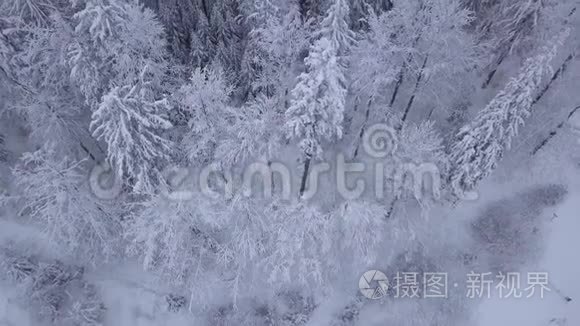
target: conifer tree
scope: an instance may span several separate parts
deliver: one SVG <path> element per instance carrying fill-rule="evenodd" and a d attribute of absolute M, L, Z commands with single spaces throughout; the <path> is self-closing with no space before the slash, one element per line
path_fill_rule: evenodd
<path fill-rule="evenodd" d="M 520 128 L 531 113 L 530 109 L 534 102 L 535 95 L 542 82 L 542 78 L 550 68 L 550 64 L 563 40 L 562 35 L 557 40 L 542 48 L 539 54 L 526 60 L 522 69 L 517 76 L 511 79 L 508 83 L 477 116 L 474 121 L 461 129 L 456 137 L 456 143 L 452 146 L 451 159 L 453 170 L 451 174 L 451 182 L 456 192 L 468 191 L 473 190 L 479 181 L 487 176 L 494 170 L 506 151 L 510 148 L 513 137 L 517 135 Z"/>
<path fill-rule="evenodd" d="M 291 138 L 298 140 L 305 159 L 305 168 L 300 192 L 303 193 L 311 159 L 320 157 L 323 151 L 322 142 L 327 141 L 331 142 L 342 137 L 342 126 L 344 114 L 346 92 L 347 94 L 344 62 L 342 57 L 348 50 L 353 41 L 353 32 L 349 29 L 348 20 L 348 3 L 344 0 L 334 0 L 321 24 L 319 32 L 320 37 L 311 48 L 309 56 L 305 60 L 307 71 L 300 75 L 298 83 L 292 92 L 293 99 L 289 108 L 286 113 L 287 119 L 286 127 Z"/>

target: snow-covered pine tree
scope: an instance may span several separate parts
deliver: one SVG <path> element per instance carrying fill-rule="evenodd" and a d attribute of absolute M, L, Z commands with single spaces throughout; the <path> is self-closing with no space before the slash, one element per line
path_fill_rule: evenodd
<path fill-rule="evenodd" d="M 242 80 L 241 84 L 247 89 L 243 91 L 245 99 L 250 95 L 256 95 L 257 92 L 263 91 L 269 97 L 274 91 L 267 84 L 264 88 L 256 86 L 256 82 L 260 77 L 266 66 L 270 60 L 269 56 L 268 45 L 263 42 L 263 33 L 270 27 L 278 24 L 279 8 L 270 0 L 254 0 L 248 5 L 246 22 L 249 26 L 249 30 L 244 53 L 241 64 L 241 76 Z"/>
<path fill-rule="evenodd" d="M 474 189 L 478 182 L 490 174 L 496 167 L 499 161 L 510 147 L 512 138 L 518 134 L 518 130 L 524 123 L 526 118 L 530 115 L 535 95 L 542 82 L 542 78 L 550 69 L 550 63 L 557 53 L 558 48 L 563 42 L 569 31 L 565 31 L 554 41 L 542 48 L 538 54 L 526 60 L 521 70 L 517 76 L 511 79 L 508 83 L 477 116 L 472 122 L 460 130 L 451 149 L 451 158 L 452 170 L 450 176 L 451 183 L 456 195 L 462 195 L 464 191 L 470 191 Z"/>
<path fill-rule="evenodd" d="M 342 56 L 347 53 L 354 42 L 354 32 L 350 30 L 348 17 L 350 11 L 349 6 L 346 0 L 333 0 L 324 18 L 320 24 L 319 34 L 321 38 L 325 38 L 330 40 L 332 46 L 337 52 L 337 56 Z"/>
<path fill-rule="evenodd" d="M 162 131 L 171 127 L 167 117 L 170 107 L 165 98 L 165 82 L 168 65 L 165 36 L 162 26 L 151 10 L 134 1 L 127 2 L 116 0 L 88 0 L 79 12 L 74 15 L 76 41 L 71 48 L 70 56 L 71 76 L 80 88 L 93 112 L 90 127 L 93 136 L 107 145 L 107 158 L 114 167 L 119 176 L 127 178 L 136 191 L 151 191 L 151 187 L 159 182 L 161 166 L 158 164 L 166 159 L 171 146 L 169 141 L 163 138 Z"/>
<path fill-rule="evenodd" d="M 211 42 L 208 18 L 203 13 L 200 9 L 197 13 L 197 19 L 196 30 L 192 32 L 191 41 L 191 62 L 193 66 L 203 68 L 210 63 L 215 54 L 215 45 Z"/>
<path fill-rule="evenodd" d="M 218 0 L 213 4 L 209 29 L 210 29 L 210 37 L 215 48 L 215 58 L 227 73 L 229 83 L 236 86 L 242 86 L 242 92 L 244 85 L 240 85 L 240 79 L 238 75 L 241 69 L 241 63 L 244 51 L 244 44 L 245 38 L 248 32 L 243 19 L 239 19 L 241 14 L 240 9 L 240 0 Z"/>
<path fill-rule="evenodd" d="M 93 113 L 90 127 L 94 137 L 105 142 L 108 147 L 108 158 L 118 176 L 129 180 L 135 191 L 148 193 L 154 190 L 152 186 L 159 185 L 162 167 L 161 163 L 168 159 L 168 155 L 172 147 L 170 142 L 162 136 L 162 131 L 171 127 L 171 123 L 167 119 L 167 114 L 171 108 L 167 99 L 157 96 L 155 86 L 149 79 L 147 67 L 144 68 L 139 81 L 134 84 L 113 88 L 109 93 L 105 94 L 99 106 Z"/>
<path fill-rule="evenodd" d="M 298 83 L 292 91 L 293 98 L 291 104 L 286 113 L 287 119 L 286 126 L 289 137 L 298 141 L 305 160 L 305 166 L 300 193 L 304 191 L 307 176 L 311 159 L 320 157 L 322 153 L 322 142 L 340 139 L 343 132 L 342 127 L 347 89 L 346 87 L 345 68 L 342 56 L 347 52 L 353 42 L 353 32 L 349 29 L 348 20 L 349 9 L 346 0 L 334 0 L 321 24 L 319 32 L 320 37 L 310 49 L 310 53 L 305 60 L 307 71 L 300 75 Z"/>
<path fill-rule="evenodd" d="M 159 7 L 158 10 L 160 19 L 164 24 L 167 35 L 167 41 L 171 53 L 183 63 L 189 62 L 190 57 L 190 53 L 192 49 L 192 33 L 195 29 L 195 21 L 198 15 L 196 1 L 164 0 L 158 2 Z"/>
<path fill-rule="evenodd" d="M 165 80 L 170 61 L 168 57 L 166 35 L 162 25 L 154 12 L 144 7 L 137 2 L 130 2 L 124 6 L 125 17 L 122 21 L 121 28 L 119 31 L 119 38 L 116 42 L 114 49 L 116 52 L 112 69 L 115 73 L 114 86 L 131 84 L 139 79 L 145 67 L 148 74 L 151 78 L 149 81 L 156 87 L 160 87 L 157 92 L 165 91 Z"/>
<path fill-rule="evenodd" d="M 291 137 L 300 139 L 300 146 L 306 157 L 319 157 L 322 153 L 322 141 L 326 140 L 331 141 L 342 136 L 342 125 L 346 91 L 344 74 L 337 57 L 336 49 L 332 47 L 330 40 L 322 37 L 311 49 L 310 55 L 305 60 L 308 71 L 299 77 L 299 82 L 292 92 L 293 98 L 287 112 L 288 120 L 287 125 Z"/>
<path fill-rule="evenodd" d="M 76 42 L 70 47 L 70 63 L 72 67 L 71 76 L 78 85 L 85 95 L 87 101 L 93 109 L 97 107 L 102 96 L 112 88 L 137 83 L 144 68 L 155 78 L 151 81 L 161 85 L 168 66 L 165 35 L 162 25 L 152 11 L 133 1 L 127 2 L 116 0 L 89 0 L 83 9 L 74 14 Z"/>
<path fill-rule="evenodd" d="M 118 50 L 114 45 L 119 36 L 120 25 L 124 18 L 124 8 L 115 0 L 110 1 L 88 0 L 80 10 L 74 14 L 73 19 L 75 36 L 75 42 L 70 45 L 69 56 L 69 63 L 71 67 L 70 78 L 77 83 L 87 102 L 93 109 L 98 103 L 102 96 L 108 89 L 113 73 L 111 63 Z"/>
<path fill-rule="evenodd" d="M 118 24 L 123 20 L 124 10 L 121 3 L 119 3 L 115 0 L 110 1 L 96 0 L 88 0 L 85 4 L 84 8 L 77 12 L 73 18 L 78 21 L 76 28 L 76 32 L 82 35 L 86 33 L 93 42 L 105 43 L 107 39 L 116 36 Z"/>

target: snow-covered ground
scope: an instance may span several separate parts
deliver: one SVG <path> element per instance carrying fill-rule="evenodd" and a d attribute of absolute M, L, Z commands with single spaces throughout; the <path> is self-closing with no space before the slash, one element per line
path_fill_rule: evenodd
<path fill-rule="evenodd" d="M 548 272 L 552 283 L 551 290 L 543 299 L 537 297 L 528 299 L 508 300 L 504 299 L 486 300 L 481 304 L 477 312 L 477 318 L 481 326 L 544 325 L 558 325 L 554 319 L 566 320 L 568 325 L 580 325 L 580 283 L 578 277 L 580 277 L 580 256 L 578 252 L 580 245 L 580 239 L 577 234 L 580 229 L 580 219 L 578 213 L 580 209 L 580 192 L 576 191 L 569 195 L 565 202 L 550 212 L 553 219 L 549 236 L 545 244 L 544 258 L 537 264 L 538 269 Z M 563 300 L 562 295 L 572 298 L 570 302 Z"/>

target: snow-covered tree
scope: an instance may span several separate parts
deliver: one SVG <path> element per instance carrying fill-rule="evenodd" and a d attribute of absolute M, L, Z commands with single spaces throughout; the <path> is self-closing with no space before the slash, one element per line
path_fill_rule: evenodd
<path fill-rule="evenodd" d="M 147 66 L 148 73 L 154 78 L 153 82 L 157 85 L 161 85 L 169 63 L 166 50 L 167 44 L 163 27 L 153 12 L 136 3 L 129 3 L 125 8 L 125 18 L 122 22 L 121 28 L 119 31 L 119 38 L 112 50 L 118 51 L 115 54 L 114 64 L 112 68 L 116 75 L 114 82 L 118 85 L 122 85 L 133 82 L 139 78 L 143 70 Z"/>
<path fill-rule="evenodd" d="M 285 109 L 289 106 L 290 89 L 294 87 L 296 74 L 295 72 L 297 64 L 302 58 L 302 54 L 308 49 L 310 37 L 308 32 L 310 27 L 309 23 L 303 23 L 296 0 L 288 2 L 286 11 L 279 10 L 278 16 L 272 16 L 261 25 L 257 27 L 251 32 L 255 38 L 255 46 L 263 51 L 259 61 L 260 68 L 252 85 L 253 91 L 260 91 L 268 97 L 277 98 Z"/>
<path fill-rule="evenodd" d="M 307 158 L 318 157 L 322 154 L 322 142 L 342 138 L 342 126 L 346 92 L 346 82 L 342 67 L 338 60 L 336 51 L 328 39 L 322 38 L 312 47 L 310 55 L 305 61 L 308 71 L 299 76 L 299 82 L 292 92 L 293 98 L 287 113 L 288 120 L 287 125 L 290 137 L 298 139 L 302 150 Z"/>
<path fill-rule="evenodd" d="M 392 0 L 350 0 L 350 22 L 353 30 L 359 30 L 368 28 L 367 20 L 373 11 L 377 15 L 383 12 L 392 9 L 393 5 Z"/>
<path fill-rule="evenodd" d="M 341 56 L 347 53 L 354 42 L 354 34 L 350 29 L 348 22 L 349 12 L 349 6 L 346 0 L 333 0 L 324 18 L 320 24 L 319 34 L 321 38 L 325 38 L 329 40 L 333 48 L 337 51 L 337 55 Z"/>
<path fill-rule="evenodd" d="M 550 63 L 557 53 L 558 49 L 567 33 L 563 33 L 558 39 L 542 49 L 540 53 L 528 59 L 517 76 L 511 79 L 508 83 L 477 116 L 474 120 L 460 130 L 451 149 L 451 160 L 453 168 L 450 181 L 458 195 L 463 191 L 473 190 L 479 181 L 489 175 L 496 167 L 499 161 L 510 147 L 513 137 L 517 135 L 520 127 L 524 124 L 526 118 L 530 115 L 535 96 L 546 72 L 551 70 Z"/>
<path fill-rule="evenodd" d="M 46 25 L 40 26 L 32 26 L 14 32 L 20 35 L 8 41 L 14 50 L 11 55 L 8 76 L 12 94 L 9 107 L 14 117 L 23 117 L 24 125 L 29 131 L 30 139 L 37 147 L 47 143 L 60 144 L 54 149 L 60 151 L 64 155 L 87 155 L 86 150 L 82 150 L 82 139 L 88 135 L 86 128 L 80 122 L 85 109 L 82 97 L 69 78 L 70 71 L 67 60 L 68 49 L 73 39 L 73 32 L 69 23 L 66 18 L 55 12 L 46 20 Z"/>
<path fill-rule="evenodd" d="M 19 20 L 13 17 L 4 17 L 0 19 L 0 83 L 5 86 L 1 89 L 6 92 L 10 86 L 14 86 L 15 82 L 13 74 L 14 74 L 15 65 L 14 58 L 17 53 L 16 47 L 14 43 L 14 38 L 18 39 L 18 34 L 15 27 Z"/>
<path fill-rule="evenodd" d="M 278 24 L 279 8 L 269 0 L 259 0 L 257 1 L 252 1 L 246 10 L 248 12 L 246 21 L 250 30 L 248 35 L 244 53 L 241 64 L 241 72 L 242 83 L 248 89 L 244 92 L 247 94 L 261 91 L 261 89 L 255 85 L 265 67 L 269 62 L 268 44 L 264 44 L 263 39 L 263 33 L 271 27 Z M 271 95 L 272 90 L 266 85 L 264 92 Z"/>
<path fill-rule="evenodd" d="M 10 1 L 4 0 L 0 2 L 0 12 L 6 13 L 11 16 L 14 15 L 19 17 L 21 21 L 27 23 L 29 22 L 35 25 L 42 25 L 49 24 L 49 17 L 54 10 L 55 12 L 58 1 L 48 0 L 12 0 Z"/>
<path fill-rule="evenodd" d="M 121 4 L 113 0 L 112 2 L 96 0 L 86 1 L 85 7 L 74 15 L 74 18 L 79 21 L 76 27 L 76 32 L 80 34 L 87 33 L 91 40 L 102 43 L 106 42 L 108 37 L 109 38 L 116 36 L 117 31 L 116 29 L 123 18 L 124 10 Z"/>
<path fill-rule="evenodd" d="M 350 202 L 330 211 L 324 211 L 314 206 L 302 204 L 286 204 L 276 200 L 272 203 L 235 196 L 228 204 L 210 200 L 194 192 L 192 199 L 184 202 L 169 201 L 161 196 L 146 203 L 143 211 L 133 215 L 128 237 L 132 239 L 131 252 L 138 255 L 147 268 L 159 273 L 179 286 L 187 286 L 187 291 L 191 291 L 192 305 L 199 306 L 217 287 L 231 296 L 234 303 L 259 289 L 264 295 L 273 297 L 284 291 L 296 289 L 298 285 L 306 290 L 304 295 L 323 294 L 327 285 L 346 274 L 356 276 L 358 267 L 372 262 L 378 255 L 379 244 L 386 229 L 382 213 L 382 206 L 363 202 Z"/>
<path fill-rule="evenodd" d="M 210 24 L 209 28 L 212 42 L 215 49 L 215 58 L 227 73 L 229 83 L 236 86 L 244 86 L 239 84 L 240 79 L 236 74 L 240 72 L 244 49 L 244 41 L 248 31 L 244 23 L 243 19 L 238 19 L 241 14 L 240 9 L 240 0 L 219 0 L 214 3 L 212 10 Z"/>
<path fill-rule="evenodd" d="M 318 20 L 324 11 L 324 5 L 325 5 L 324 1 L 312 0 L 299 0 L 300 10 L 304 21 L 311 20 Z"/>
<path fill-rule="evenodd" d="M 193 72 L 188 83 L 182 87 L 176 94 L 176 99 L 180 108 L 187 115 L 189 128 L 182 141 L 182 146 L 191 161 L 203 164 L 211 162 L 214 158 L 214 151 L 218 141 L 224 134 L 228 124 L 231 124 L 235 113 L 228 103 L 233 90 L 226 79 L 223 70 L 218 66 L 211 66 L 203 69 L 196 68 Z"/>
<path fill-rule="evenodd" d="M 396 129 L 400 129 L 411 116 L 412 111 L 422 112 L 421 119 L 430 119 L 437 109 L 455 106 L 457 101 L 463 100 L 462 91 L 470 88 L 474 80 L 471 73 L 478 62 L 478 50 L 473 37 L 467 29 L 471 21 L 471 13 L 463 7 L 461 0 L 435 1 L 392 1 L 393 6 L 387 12 L 371 11 L 365 21 L 368 26 L 351 52 L 349 72 L 354 103 L 345 114 L 347 125 L 348 142 L 352 144 L 352 154 L 355 158 L 360 152 L 361 141 L 370 121 L 381 120 L 387 115 L 394 113 L 400 116 Z M 418 106 L 420 110 L 411 110 Z"/>
<path fill-rule="evenodd" d="M 344 62 L 342 57 L 348 50 L 353 41 L 353 34 L 348 25 L 348 5 L 345 0 L 335 0 L 330 7 L 327 14 L 321 24 L 319 33 L 320 37 L 311 48 L 309 56 L 305 60 L 307 71 L 300 75 L 298 83 L 292 91 L 292 102 L 286 113 L 287 119 L 286 125 L 289 137 L 297 140 L 306 159 L 304 173 L 306 177 L 311 159 L 319 157 L 322 153 L 322 142 L 327 141 L 331 142 L 342 137 L 342 124 L 344 116 L 345 99 L 347 91 Z"/>
<path fill-rule="evenodd" d="M 57 157 L 51 148 L 47 147 L 31 153 L 25 153 L 22 158 L 22 162 L 13 170 L 20 192 L 18 197 L 22 199 L 22 206 L 21 215 L 25 214 L 40 222 L 50 237 L 65 250 L 71 250 L 74 254 L 78 254 L 87 262 L 94 262 L 100 257 L 113 254 L 118 250 L 117 243 L 119 228 L 118 218 L 105 203 L 100 202 L 90 193 L 85 172 L 86 161 L 78 161 L 65 157 Z"/>
<path fill-rule="evenodd" d="M 93 108 L 97 106 L 102 96 L 113 87 L 120 87 L 137 82 L 145 67 L 153 77 L 152 82 L 161 85 L 168 65 L 167 59 L 165 34 L 162 26 L 152 11 L 135 2 L 124 2 L 117 0 L 104 1 L 96 0 L 89 0 L 83 9 L 74 15 L 76 41 L 70 48 L 70 63 L 72 67 L 71 76 L 86 96 L 88 102 Z"/>
<path fill-rule="evenodd" d="M 76 23 L 75 27 L 76 41 L 70 46 L 69 61 L 71 68 L 71 79 L 77 83 L 81 91 L 85 95 L 87 103 L 93 107 L 97 105 L 98 101 L 107 90 L 113 73 L 111 63 L 114 55 L 118 53 L 119 49 L 115 48 L 114 44 L 119 32 L 124 13 L 123 7 L 115 1 L 110 3 L 102 1 L 91 0 L 86 2 L 85 7 L 76 13 L 73 18 Z"/>
<path fill-rule="evenodd" d="M 171 144 L 162 134 L 163 130 L 171 127 L 167 117 L 170 107 L 165 97 L 166 78 L 168 63 L 166 48 L 165 34 L 161 25 L 152 11 L 135 1 L 102 0 L 88 0 L 73 17 L 75 24 L 75 42 L 70 46 L 69 59 L 72 80 L 77 84 L 93 112 L 90 127 L 93 136 L 107 145 L 107 158 L 114 167 L 117 174 L 126 178 L 134 187 L 135 191 L 151 191 L 151 187 L 159 182 L 160 163 L 167 159 Z"/>
<path fill-rule="evenodd" d="M 196 31 L 192 33 L 191 40 L 191 62 L 194 66 L 204 68 L 213 58 L 215 54 L 215 47 L 211 40 L 210 36 L 209 23 L 206 16 L 200 12 L 198 12 L 197 26 Z"/>
<path fill-rule="evenodd" d="M 460 0 L 438 1 L 432 0 L 414 1 L 395 1 L 392 9 L 383 13 L 370 13 L 368 19 L 369 31 L 352 51 L 352 75 L 354 90 L 358 96 L 371 98 L 373 102 L 379 101 L 391 107 L 397 105 L 402 94 L 409 94 L 408 100 L 402 103 L 399 111 L 406 119 L 415 98 L 422 94 L 428 95 L 430 102 L 439 101 L 442 88 L 446 89 L 445 93 L 453 93 L 465 80 L 457 76 L 472 69 L 476 63 L 477 48 L 473 36 L 469 34 L 467 29 L 472 19 L 471 12 L 465 9 Z M 404 88 L 411 88 L 404 93 Z"/>
<path fill-rule="evenodd" d="M 489 71 L 484 82 L 484 87 L 487 87 L 495 75 L 499 66 L 514 50 L 529 50 L 530 46 L 543 38 L 537 33 L 539 25 L 544 25 L 543 33 L 550 29 L 549 25 L 553 23 L 554 13 L 554 7 L 559 5 L 556 1 L 550 0 L 517 0 L 515 1 L 488 1 L 478 4 L 472 3 L 471 6 L 475 9 L 478 16 L 475 22 L 477 31 L 481 39 L 492 52 L 492 60 L 489 64 Z"/>
<path fill-rule="evenodd" d="M 174 284 L 190 286 L 192 291 L 204 291 L 209 284 L 200 284 L 200 288 L 196 289 L 192 286 L 209 275 L 211 266 L 211 262 L 215 263 L 217 253 L 221 250 L 221 245 L 215 237 L 216 233 L 224 222 L 220 217 L 221 211 L 219 207 L 213 207 L 211 201 L 197 193 L 186 201 L 172 201 L 162 195 L 156 196 L 144 203 L 142 209 L 133 211 L 127 229 L 127 236 L 130 240 L 129 251 L 140 259 L 146 269 L 156 271 L 164 278 L 168 279 Z"/>
<path fill-rule="evenodd" d="M 167 32 L 167 40 L 172 53 L 183 62 L 188 62 L 190 53 L 192 49 L 192 33 L 195 29 L 195 24 L 196 16 L 200 17 L 199 9 L 196 5 L 196 1 L 165 0 L 157 2 L 159 6 L 158 10 L 160 19 L 163 23 Z"/>
<path fill-rule="evenodd" d="M 388 219 L 395 215 L 399 201 L 407 202 L 408 199 L 412 199 L 421 206 L 422 214 L 427 215 L 432 204 L 440 201 L 443 183 L 447 176 L 449 165 L 448 158 L 444 151 L 443 141 L 433 121 L 425 121 L 418 124 L 408 123 L 403 126 L 397 138 L 397 145 L 393 155 L 387 158 L 386 165 L 387 182 L 386 187 L 388 193 L 392 195 L 386 215 Z"/>
<path fill-rule="evenodd" d="M 15 88 L 17 88 L 19 83 L 15 78 L 15 73 L 17 70 L 17 65 L 14 59 L 17 53 L 13 38 L 17 38 L 18 33 L 15 32 L 15 27 L 17 23 L 18 19 L 11 17 L 0 18 L 0 95 L 4 99 L 0 105 L 0 114 L 3 114 L 8 108 L 10 104 L 15 98 Z"/>
<path fill-rule="evenodd" d="M 155 93 L 155 89 L 148 79 L 148 72 L 146 68 L 142 73 L 140 80 L 135 84 L 114 88 L 104 96 L 98 108 L 92 114 L 91 130 L 94 137 L 105 142 L 108 148 L 108 159 L 115 168 L 117 176 L 126 178 L 130 180 L 135 190 L 148 192 L 153 191 L 152 187 L 159 183 L 162 168 L 161 163 L 168 159 L 168 154 L 171 149 L 171 142 L 163 137 L 162 132 L 172 126 L 167 117 L 170 107 L 167 99 L 158 97 Z"/>
<path fill-rule="evenodd" d="M 252 159 L 261 161 L 273 159 L 279 151 L 283 143 L 284 135 L 278 126 L 284 123 L 284 117 L 283 112 L 280 112 L 278 103 L 275 99 L 269 98 L 263 95 L 259 96 L 243 107 L 241 111 L 232 119 L 232 123 L 223 126 L 220 141 L 215 142 L 215 151 L 214 160 L 225 167 L 238 167 L 242 164 L 250 162 Z"/>

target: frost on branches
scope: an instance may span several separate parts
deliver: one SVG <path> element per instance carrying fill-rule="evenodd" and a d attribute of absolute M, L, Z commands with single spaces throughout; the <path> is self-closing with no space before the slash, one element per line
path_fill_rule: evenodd
<path fill-rule="evenodd" d="M 211 201 L 199 194 L 195 194 L 188 202 L 168 201 L 162 195 L 145 203 L 144 209 L 132 215 L 128 234 L 132 241 L 131 252 L 137 255 L 147 269 L 158 271 L 165 278 L 177 285 L 186 287 L 196 307 L 215 294 L 215 288 L 223 289 L 235 302 L 247 298 L 247 294 L 258 290 L 266 296 L 271 297 L 298 286 L 307 290 L 307 295 L 324 293 L 326 285 L 347 274 L 355 276 L 358 272 L 357 267 L 372 262 L 378 254 L 379 243 L 387 230 L 382 215 L 383 207 L 370 203 L 350 202 L 328 211 L 300 203 L 290 205 L 277 200 L 273 203 L 236 196 L 229 202 Z"/>
<path fill-rule="evenodd" d="M 103 97 L 103 101 L 92 115 L 91 129 L 94 137 L 105 142 L 108 147 L 108 158 L 115 168 L 117 175 L 129 181 L 137 192 L 150 192 L 154 190 L 154 186 L 159 184 L 161 175 L 160 164 L 166 160 L 172 147 L 171 142 L 163 137 L 162 132 L 172 126 L 166 117 L 170 108 L 167 99 L 156 98 L 149 82 L 146 69 L 142 74 L 141 79 L 137 84 L 114 88 Z"/>
<path fill-rule="evenodd" d="M 181 145 L 191 162 L 208 163 L 214 159 L 214 152 L 217 145 L 216 141 L 224 136 L 225 129 L 235 116 L 234 110 L 230 107 L 229 102 L 233 89 L 228 83 L 222 69 L 218 66 L 211 66 L 203 69 L 197 68 L 193 71 L 188 83 L 182 86 L 175 96 L 179 107 L 184 113 L 188 119 L 187 124 L 189 129 L 183 138 Z"/>
<path fill-rule="evenodd" d="M 0 10 L 6 12 L 10 15 L 18 16 L 22 21 L 29 22 L 38 26 L 48 24 L 48 19 L 52 10 L 56 10 L 56 7 L 52 0 L 14 0 L 10 1 L 4 1 L 0 2 Z"/>
<path fill-rule="evenodd" d="M 22 162 L 13 171 L 14 176 L 18 181 L 19 197 L 23 204 L 20 215 L 28 215 L 38 221 L 55 242 L 63 248 L 69 249 L 73 254 L 77 254 L 85 260 L 94 261 L 100 257 L 111 255 L 115 253 L 119 229 L 118 218 L 106 204 L 96 201 L 88 188 L 88 180 L 84 172 L 85 161 L 76 161 L 67 157 L 61 158 L 55 157 L 53 149 L 43 148 L 35 152 L 23 154 Z"/>
<path fill-rule="evenodd" d="M 120 87 L 134 83 L 139 79 L 142 72 L 146 67 L 153 78 L 152 82 L 161 85 L 167 67 L 166 54 L 166 43 L 163 28 L 152 11 L 133 1 L 128 2 L 116 0 L 89 0 L 83 9 L 73 16 L 76 39 L 70 46 L 69 60 L 71 67 L 71 76 L 79 85 L 88 102 L 93 108 L 97 107 L 102 96 L 114 87 Z"/>

